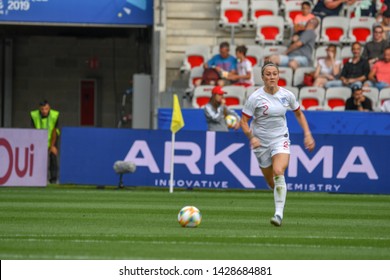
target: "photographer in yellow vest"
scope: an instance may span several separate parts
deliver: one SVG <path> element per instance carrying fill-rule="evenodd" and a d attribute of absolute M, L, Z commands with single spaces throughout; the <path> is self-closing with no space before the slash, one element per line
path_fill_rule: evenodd
<path fill-rule="evenodd" d="M 45 100 L 39 103 L 39 109 L 30 112 L 32 122 L 32 126 L 37 129 L 48 129 L 48 143 L 49 161 L 50 183 L 57 183 L 58 173 L 58 163 L 57 158 L 58 154 L 57 141 L 60 133 L 58 127 L 59 112 L 55 110 L 51 109 L 50 105 L 47 100 Z"/>

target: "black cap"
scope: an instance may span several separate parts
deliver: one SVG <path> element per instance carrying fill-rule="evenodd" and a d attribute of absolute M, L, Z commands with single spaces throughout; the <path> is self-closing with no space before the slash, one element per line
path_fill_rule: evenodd
<path fill-rule="evenodd" d="M 353 92 L 357 91 L 358 90 L 362 90 L 362 87 L 359 85 L 353 85 L 351 88 Z"/>

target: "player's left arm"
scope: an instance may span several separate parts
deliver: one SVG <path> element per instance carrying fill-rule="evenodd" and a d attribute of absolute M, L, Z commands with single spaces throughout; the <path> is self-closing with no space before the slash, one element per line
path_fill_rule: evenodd
<path fill-rule="evenodd" d="M 314 138 L 313 138 L 309 127 L 305 116 L 303 112 L 302 112 L 299 107 L 298 109 L 294 111 L 295 116 L 299 124 L 302 128 L 304 133 L 304 147 L 310 151 L 314 150 L 315 146 L 315 143 Z"/>

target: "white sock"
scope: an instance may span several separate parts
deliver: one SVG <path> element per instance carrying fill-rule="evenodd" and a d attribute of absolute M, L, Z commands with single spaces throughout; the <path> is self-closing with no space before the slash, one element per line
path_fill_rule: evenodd
<path fill-rule="evenodd" d="M 283 212 L 285 204 L 287 191 L 285 179 L 284 175 L 274 176 L 274 193 L 275 211 L 275 215 L 277 215 L 283 218 Z"/>

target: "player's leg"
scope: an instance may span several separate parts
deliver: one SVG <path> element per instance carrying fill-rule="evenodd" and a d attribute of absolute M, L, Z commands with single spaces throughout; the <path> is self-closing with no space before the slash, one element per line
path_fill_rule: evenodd
<path fill-rule="evenodd" d="M 271 166 L 264 168 L 260 167 L 261 170 L 265 180 L 268 186 L 272 189 L 274 189 L 274 174 L 273 167 L 271 164 Z"/>
<path fill-rule="evenodd" d="M 285 151 L 275 154 L 272 158 L 272 163 L 274 178 L 273 176 L 274 184 L 274 194 L 275 210 L 275 214 L 273 218 L 271 218 L 271 223 L 276 226 L 280 226 L 283 218 L 284 208 L 286 200 L 287 190 L 284 174 L 289 162 L 289 153 L 287 153 Z"/>

